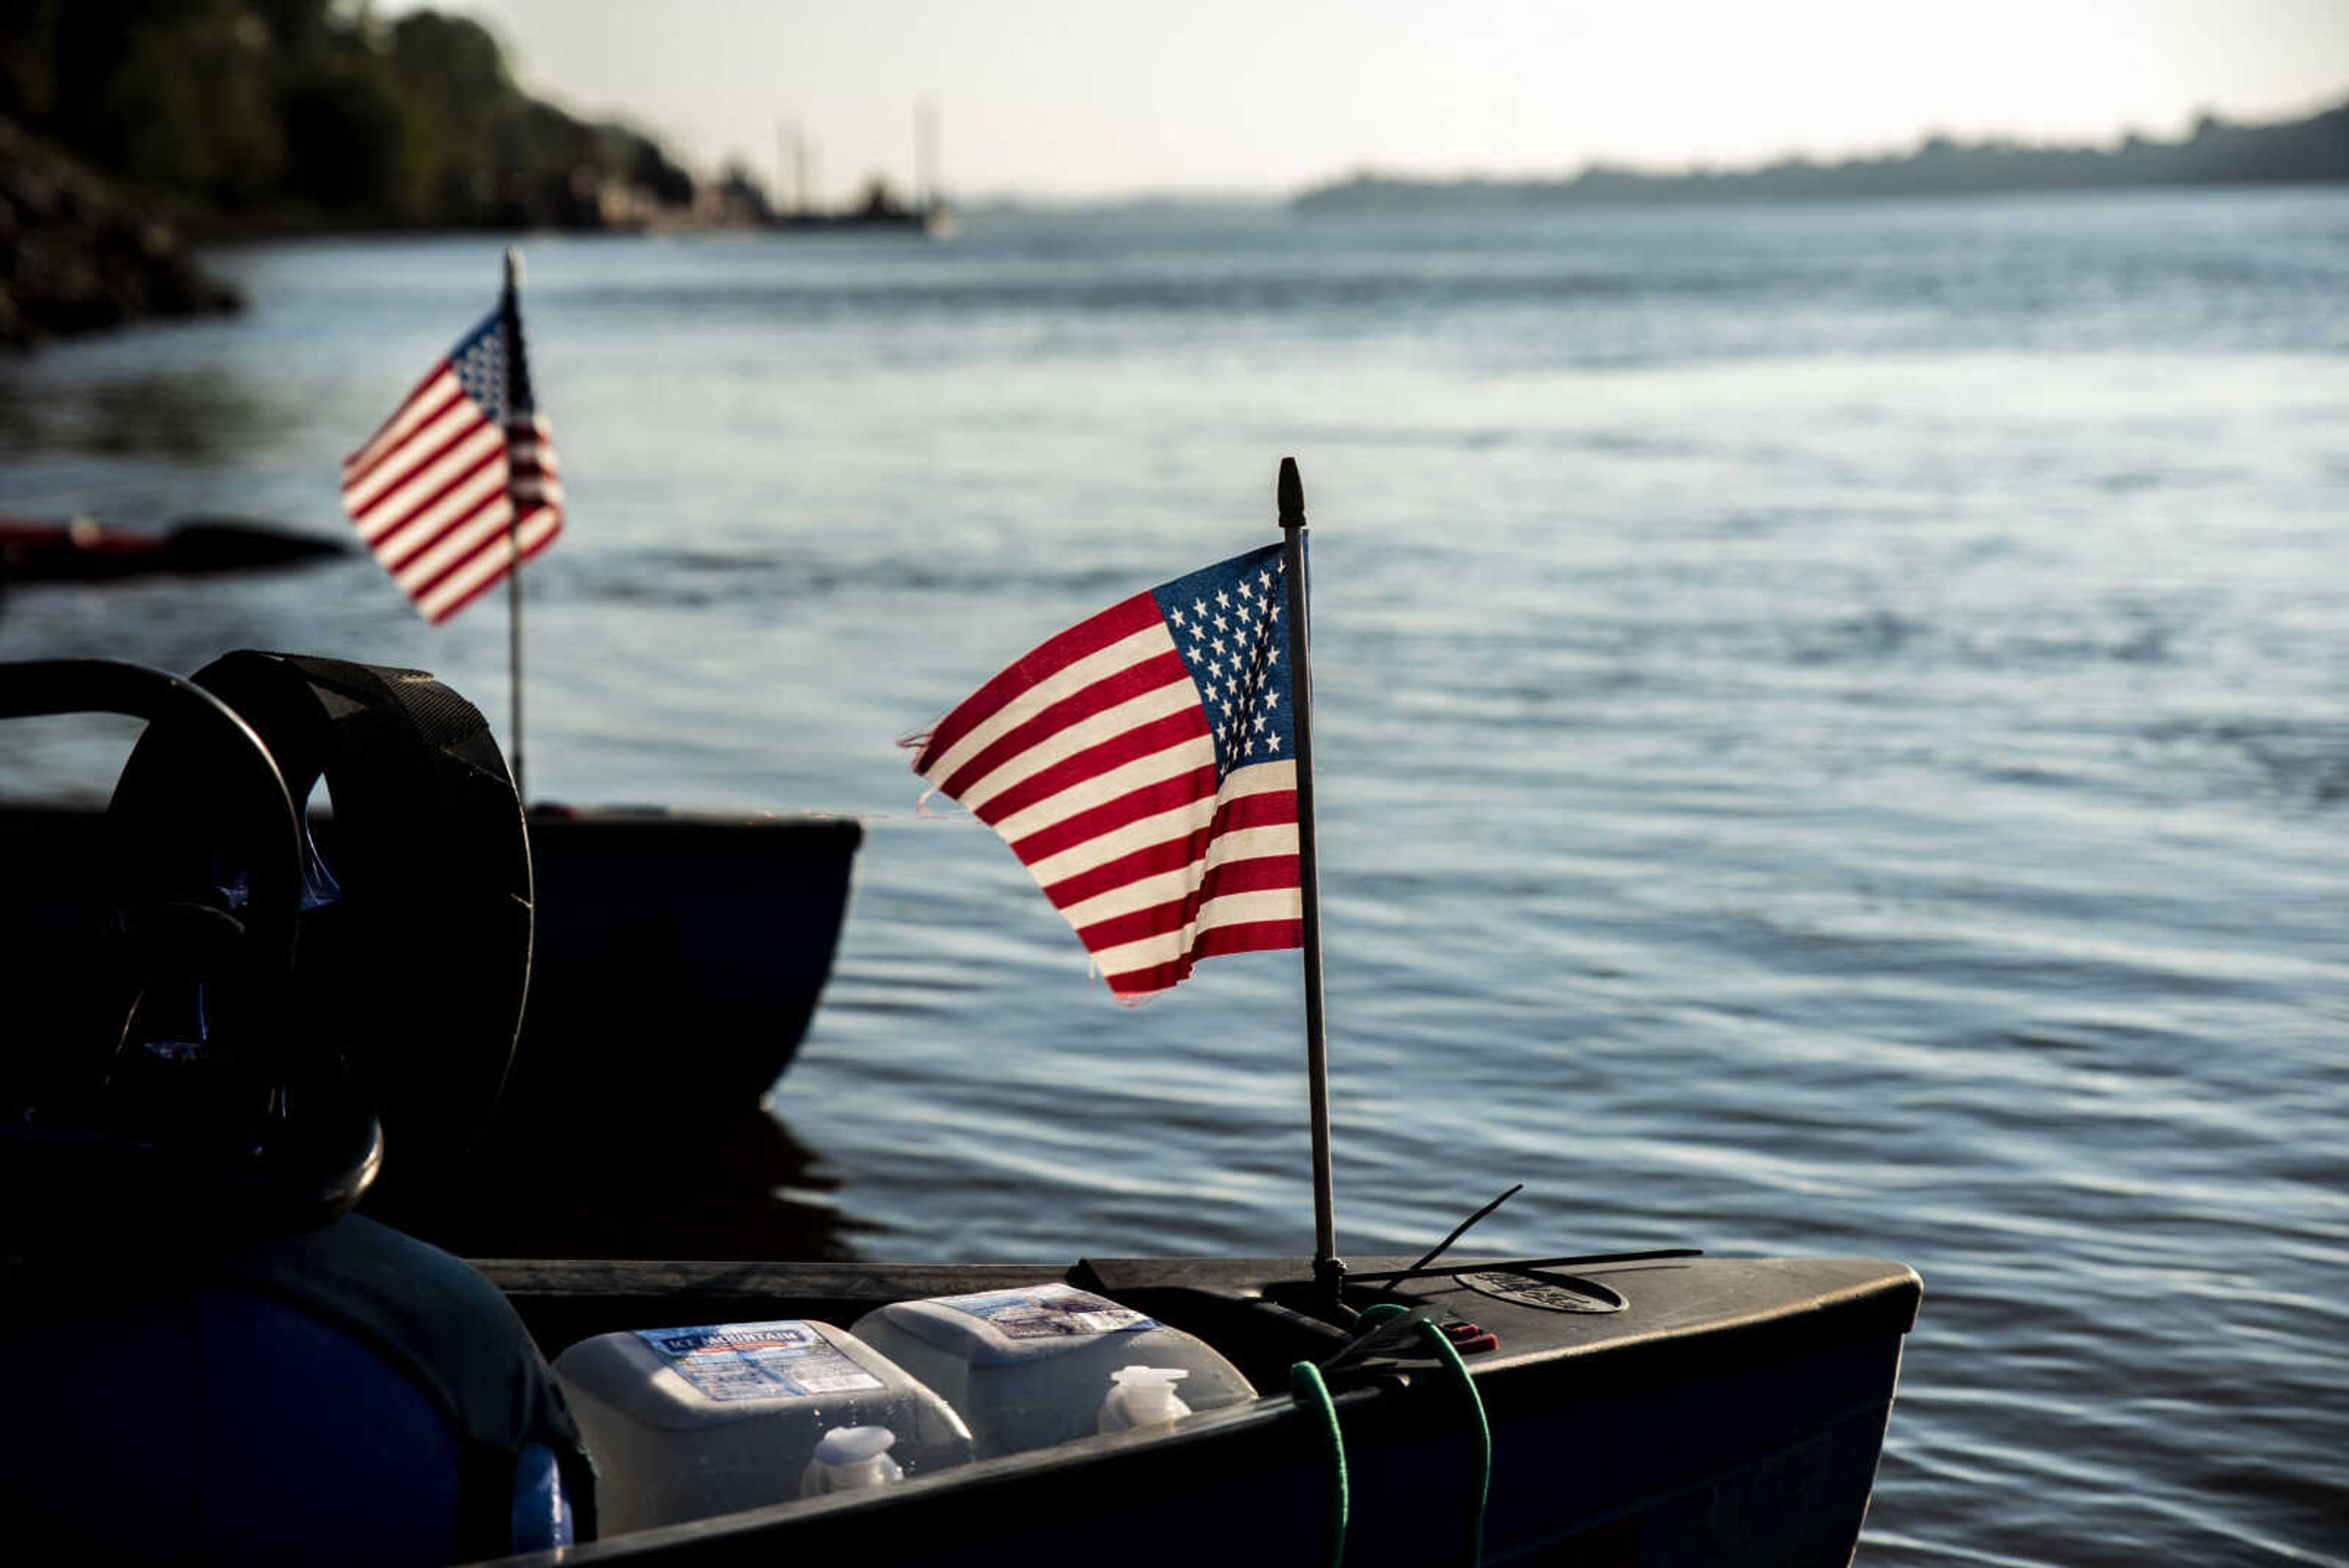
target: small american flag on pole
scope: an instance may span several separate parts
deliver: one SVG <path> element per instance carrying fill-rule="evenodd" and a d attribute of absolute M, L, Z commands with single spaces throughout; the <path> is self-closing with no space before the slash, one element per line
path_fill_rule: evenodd
<path fill-rule="evenodd" d="M 1177 984 L 1206 955 L 1299 947 L 1303 927 L 1294 729 L 1286 628 L 1284 547 L 1274 544 L 1132 597 L 1042 644 L 959 705 L 922 742 L 913 769 L 997 830 L 1083 940 L 1118 1001 L 1134 1002 Z"/>
<path fill-rule="evenodd" d="M 509 346 L 503 306 L 458 342 L 366 444 L 344 462 L 343 501 L 363 541 L 429 622 L 441 623 L 507 576 L 517 552 L 525 561 L 545 548 L 561 531 L 563 499 L 550 430 L 533 409 L 517 324 Z M 508 354 L 513 356 L 512 395 L 509 396 Z"/>

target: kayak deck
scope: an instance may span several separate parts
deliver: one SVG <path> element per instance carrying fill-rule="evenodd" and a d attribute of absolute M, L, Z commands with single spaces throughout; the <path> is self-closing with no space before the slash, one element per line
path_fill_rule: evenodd
<path fill-rule="evenodd" d="M 1922 1289 L 1905 1265 L 1874 1261 L 1650 1258 L 1516 1272 L 1463 1261 L 1426 1277 L 1350 1288 L 1353 1307 L 1386 1301 L 1477 1324 L 1498 1343 L 1464 1359 L 1492 1436 L 1485 1560 L 1599 1564 L 1847 1563 L 1863 1518 L 1895 1386 L 1901 1339 L 1914 1321 Z M 1349 1334 L 1306 1313 L 1309 1265 L 1297 1259 L 1102 1260 L 1055 1266 L 498 1260 L 481 1262 L 551 1355 L 579 1338 L 616 1329 L 796 1317 L 843 1324 L 891 1301 L 1064 1280 L 1203 1337 L 1240 1367 L 1267 1397 L 1150 1431 L 1090 1438 L 867 1492 L 772 1507 L 613 1538 L 573 1550 L 578 1559 L 771 1562 L 775 1551 L 854 1552 L 897 1564 L 1060 1555 L 1075 1543 L 1112 1542 L 1122 1562 L 1177 1564 L 1212 1556 L 1326 1561 L 1335 1461 L 1319 1417 L 1288 1397 L 1290 1365 L 1336 1356 Z M 1331 1372 L 1352 1499 L 1348 1563 L 1456 1562 L 1465 1550 L 1480 1467 L 1472 1404 L 1444 1360 L 1399 1345 Z M 1357 1261 L 1357 1278 L 1409 1267 L 1400 1259 Z"/>

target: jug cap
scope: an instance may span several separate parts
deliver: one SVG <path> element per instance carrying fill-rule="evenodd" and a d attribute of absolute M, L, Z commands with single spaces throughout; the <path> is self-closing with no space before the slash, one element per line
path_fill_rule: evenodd
<path fill-rule="evenodd" d="M 836 1427 L 827 1430 L 818 1444 L 814 1457 L 817 1462 L 828 1466 L 846 1466 L 868 1461 L 886 1452 L 896 1441 L 896 1434 L 886 1426 Z"/>

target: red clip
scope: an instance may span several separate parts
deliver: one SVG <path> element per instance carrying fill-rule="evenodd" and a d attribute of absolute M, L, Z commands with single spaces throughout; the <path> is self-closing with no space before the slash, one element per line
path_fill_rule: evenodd
<path fill-rule="evenodd" d="M 1497 1349 L 1499 1341 L 1496 1334 L 1469 1322 L 1450 1322 L 1443 1324 L 1443 1332 L 1463 1355 L 1483 1353 Z"/>

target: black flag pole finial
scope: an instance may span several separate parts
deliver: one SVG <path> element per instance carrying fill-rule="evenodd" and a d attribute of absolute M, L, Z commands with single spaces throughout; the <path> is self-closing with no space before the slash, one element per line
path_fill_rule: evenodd
<path fill-rule="evenodd" d="M 1320 1305 L 1334 1318 L 1340 1305 L 1346 1267 L 1337 1254 L 1334 1221 L 1334 1189 L 1312 772 L 1310 669 L 1305 543 L 1307 525 L 1301 477 L 1294 457 L 1282 458 L 1277 487 L 1278 521 L 1286 535 L 1285 566 L 1297 789 L 1303 968 L 1316 1230 L 1314 1276 Z"/>

